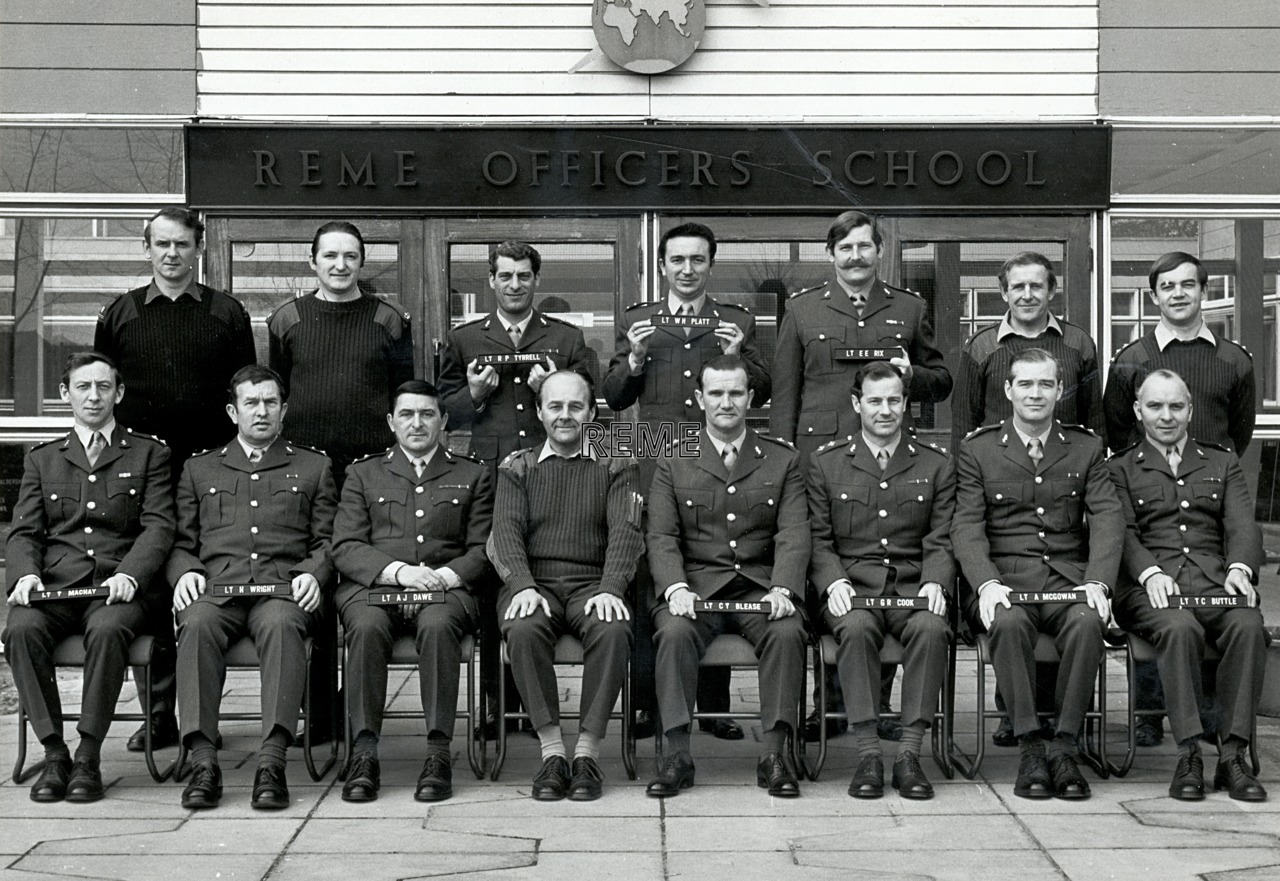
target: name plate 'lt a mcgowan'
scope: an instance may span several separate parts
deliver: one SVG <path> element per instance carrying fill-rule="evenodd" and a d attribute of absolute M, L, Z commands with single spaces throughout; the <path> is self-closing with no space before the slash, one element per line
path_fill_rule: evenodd
<path fill-rule="evenodd" d="M 367 604 L 371 606 L 394 606 L 414 604 L 433 604 L 445 602 L 445 592 L 441 591 L 370 591 L 368 595 Z"/>
<path fill-rule="evenodd" d="M 480 367 L 492 365 L 496 366 L 516 364 L 526 364 L 543 363 L 550 360 L 550 355 L 559 352 L 555 349 L 535 351 L 480 354 L 475 358 Z"/>
<path fill-rule="evenodd" d="M 92 587 L 49 589 L 42 591 L 33 590 L 29 594 L 29 601 L 33 603 L 55 601 L 61 601 L 77 599 L 95 599 L 108 597 L 110 593 L 110 588 L 103 586 L 94 586 Z"/>
<path fill-rule="evenodd" d="M 1067 604 L 1087 602 L 1087 595 L 1082 591 L 1012 591 L 1009 595 L 1010 602 L 1017 604 Z"/>
<path fill-rule="evenodd" d="M 292 588 L 289 582 L 276 582 L 274 583 L 254 583 L 222 584 L 211 586 L 210 591 L 213 596 L 220 597 L 273 596 L 292 596 Z"/>
<path fill-rule="evenodd" d="M 1184 608 L 1217 608 L 1250 607 L 1248 597 L 1241 595 L 1224 595 L 1196 596 L 1177 595 L 1170 597 L 1172 606 Z"/>

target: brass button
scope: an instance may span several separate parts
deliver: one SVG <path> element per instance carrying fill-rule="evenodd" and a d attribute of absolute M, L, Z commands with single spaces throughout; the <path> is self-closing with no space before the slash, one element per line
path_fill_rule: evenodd
<path fill-rule="evenodd" d="M 1036 476 L 1033 481 L 1037 484 L 1042 484 L 1043 482 L 1043 477 L 1041 476 Z"/>
<path fill-rule="evenodd" d="M 418 517 L 423 517 L 425 514 L 424 510 L 420 509 L 419 509 L 415 511 L 415 516 Z"/>
<path fill-rule="evenodd" d="M 253 500 L 251 501 L 250 502 L 250 506 L 255 508 L 259 506 L 259 502 L 257 500 Z"/>
<path fill-rule="evenodd" d="M 736 487 L 734 486 L 729 486 L 727 489 L 727 493 L 730 494 L 735 494 L 736 492 Z"/>
<path fill-rule="evenodd" d="M 881 518 L 887 518 L 888 514 L 887 510 L 881 508 L 878 512 L 878 516 Z"/>
<path fill-rule="evenodd" d="M 94 510 L 96 507 L 96 503 L 92 501 L 91 501 L 87 503 L 87 508 L 90 510 Z"/>
<path fill-rule="evenodd" d="M 879 484 L 879 488 L 886 491 L 889 487 L 888 481 L 883 481 Z"/>
<path fill-rule="evenodd" d="M 260 529 L 256 526 L 252 526 L 250 530 L 251 534 L 258 534 L 259 530 Z"/>
<path fill-rule="evenodd" d="M 727 516 L 727 521 L 732 522 L 736 520 L 736 515 L 733 513 L 729 513 Z"/>
<path fill-rule="evenodd" d="M 254 560 L 258 560 L 259 556 L 257 552 L 252 552 L 250 555 L 250 559 Z"/>

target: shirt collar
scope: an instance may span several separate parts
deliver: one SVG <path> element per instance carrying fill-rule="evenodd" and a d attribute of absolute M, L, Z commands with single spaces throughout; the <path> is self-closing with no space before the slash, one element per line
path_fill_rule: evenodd
<path fill-rule="evenodd" d="M 742 451 L 747 432 L 745 426 L 740 434 L 729 441 L 720 441 L 708 432 L 708 436 L 713 446 L 719 455 L 723 456 L 724 448 L 728 443 L 732 443 L 739 453 Z"/>
<path fill-rule="evenodd" d="M 1167 457 L 1169 445 L 1155 439 L 1146 434 L 1146 439 L 1150 445 L 1162 455 Z M 1176 443 L 1172 445 L 1178 453 L 1179 457 L 1183 457 L 1190 434 L 1184 434 L 1182 438 Z"/>
<path fill-rule="evenodd" d="M 1154 336 L 1158 347 L 1162 352 L 1169 343 L 1180 338 L 1161 320 L 1154 329 Z M 1205 340 L 1216 347 L 1217 339 L 1202 319 L 1198 332 L 1189 340 Z"/>
<path fill-rule="evenodd" d="M 509 335 L 512 328 L 518 328 L 522 336 L 533 317 L 533 312 L 532 311 L 522 320 L 513 324 L 509 322 L 499 313 L 499 320 Z"/>
<path fill-rule="evenodd" d="M 568 459 L 579 458 L 583 456 L 583 452 L 579 449 L 569 456 L 563 456 L 556 452 L 548 439 L 544 443 L 538 457 L 537 462 L 541 462 L 549 458 L 558 457 Z M 595 450 L 588 447 L 587 457 L 593 460 L 596 459 Z"/>
<path fill-rule="evenodd" d="M 147 290 L 144 300 L 144 305 L 149 304 L 158 298 L 169 299 L 160 289 L 153 279 Z M 193 273 L 193 276 L 182 293 L 190 296 L 198 302 L 202 301 L 202 295 Z"/>
<path fill-rule="evenodd" d="M 692 307 L 693 315 L 700 314 L 708 297 L 705 292 L 695 299 L 691 301 L 684 301 L 673 293 L 669 293 L 667 299 L 667 304 L 671 314 L 679 314 L 681 309 L 687 304 Z"/>
<path fill-rule="evenodd" d="M 863 431 L 862 438 L 874 458 L 878 450 L 882 449 L 887 453 L 888 458 L 892 458 L 902 439 L 902 435 L 900 431 L 894 441 L 888 445 L 881 445 Z"/>
<path fill-rule="evenodd" d="M 1019 437 L 1024 447 L 1033 439 L 1039 439 L 1043 443 L 1051 432 L 1053 427 L 1052 423 L 1041 433 L 1037 435 L 1033 435 L 1025 434 L 1018 426 L 1016 422 L 1010 419 L 1015 431 Z"/>
<path fill-rule="evenodd" d="M 236 438 L 245 454 L 247 460 L 250 456 L 252 451 L 258 448 L 264 455 L 279 438 L 278 436 L 264 447 L 255 447 L 246 442 L 240 434 L 236 434 Z"/>
<path fill-rule="evenodd" d="M 1034 340 L 1049 330 L 1055 331 L 1059 336 L 1063 336 L 1060 324 L 1052 313 L 1047 314 L 1048 322 L 1046 329 L 1037 334 L 1028 334 L 1019 330 L 1013 326 L 1009 319 L 1009 315 L 1007 311 L 1000 323 L 997 333 L 997 342 L 1001 341 L 1008 336 L 1015 335 Z"/>
<path fill-rule="evenodd" d="M 411 465 L 420 458 L 424 467 L 430 464 L 441 444 L 437 443 L 431 450 L 421 457 L 417 457 L 402 446 L 399 447 Z"/>
<path fill-rule="evenodd" d="M 82 445 L 87 449 L 91 440 L 95 430 L 82 425 L 76 422 L 73 426 L 75 432 Z M 97 429 L 103 436 L 107 447 L 111 447 L 114 432 L 116 427 L 116 421 L 113 417 L 103 428 Z"/>

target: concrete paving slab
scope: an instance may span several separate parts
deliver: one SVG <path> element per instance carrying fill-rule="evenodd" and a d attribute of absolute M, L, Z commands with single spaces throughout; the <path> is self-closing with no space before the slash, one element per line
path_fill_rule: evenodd
<path fill-rule="evenodd" d="M 1091 849 L 1059 849 L 1051 851 L 1051 856 L 1070 879 L 1106 878 L 1110 881 L 1150 881 L 1153 877 L 1165 881 L 1202 881 L 1208 873 L 1251 869 L 1257 872 L 1268 866 L 1270 873 L 1258 875 L 1258 879 L 1277 877 L 1276 867 L 1280 865 L 1280 850 L 1260 848 L 1242 848 L 1224 849 L 1187 847 L 1181 848 L 1151 850 L 1143 848 L 1116 850 L 1104 848 Z"/>
<path fill-rule="evenodd" d="M 811 872 L 825 868 L 837 868 L 844 872 L 841 877 L 874 880 L 911 881 L 922 878 L 931 881 L 971 881 L 977 877 L 987 881 L 1063 881 L 1063 875 L 1050 858 L 1038 850 L 1003 851 L 996 858 L 987 850 L 956 850 L 940 853 L 935 851 L 921 852 L 909 850 L 884 852 L 798 851 L 795 855 L 796 864 Z"/>
<path fill-rule="evenodd" d="M 432 854 L 416 853 L 361 853 L 346 859 L 335 859 L 330 855 L 318 855 L 289 853 L 272 870 L 271 881 L 350 881 L 356 873 L 361 881 L 408 881 L 412 879 L 466 876 L 470 878 L 490 872 L 501 873 L 500 877 L 511 878 L 513 871 L 538 865 L 536 853 L 482 853 L 470 854 L 453 852 Z"/>
<path fill-rule="evenodd" d="M 467 832 L 438 832 L 425 829 L 425 819 L 387 818 L 375 824 L 362 824 L 341 820 L 310 820 L 289 847 L 290 854 L 341 854 L 349 856 L 365 853 L 389 852 L 412 853 L 521 853 L 533 851 L 537 846 L 536 838 L 527 834 L 513 823 L 503 833 L 475 834 Z"/>
<path fill-rule="evenodd" d="M 154 821 L 152 830 L 118 831 L 95 837 L 63 839 L 43 842 L 33 852 L 44 854 L 176 854 L 277 854 L 299 830 L 301 821 L 260 816 L 251 820 L 202 817 L 199 822 L 182 821 L 167 825 Z"/>
<path fill-rule="evenodd" d="M 0 838 L 0 854 L 17 855 L 52 847 L 55 842 L 72 841 L 78 846 L 94 848 L 102 845 L 85 842 L 109 842 L 121 836 L 172 832 L 182 825 L 181 819 L 154 819 L 48 816 L 34 816 L 26 817 L 7 814 L 0 822 L 3 834 Z M 89 850 L 72 852 L 95 852 Z"/>
<path fill-rule="evenodd" d="M 26 857 L 13 866 L 22 873 L 14 872 L 14 877 L 30 880 L 34 877 L 52 878 L 101 879 L 105 881 L 172 881 L 175 877 L 188 881 L 234 881 L 264 878 L 277 856 L 273 854 L 200 856 L 187 854 L 163 856 L 127 856 L 95 855 L 88 857 L 73 855 L 39 855 Z"/>
<path fill-rule="evenodd" d="M 620 849 L 650 852 L 661 849 L 663 833 L 658 819 L 580 816 L 542 816 L 536 807 L 521 818 L 449 817 L 446 812 L 433 813 L 425 825 L 427 832 L 463 832 L 480 835 L 504 836 L 517 834 L 522 838 L 537 839 L 540 853 L 559 852 L 611 852 Z"/>
<path fill-rule="evenodd" d="M 1068 849 L 1086 846 L 1102 849 L 1149 848 L 1167 848 L 1171 850 L 1230 848 L 1267 848 L 1280 847 L 1276 834 L 1261 834 L 1247 831 L 1225 832 L 1212 828 L 1184 826 L 1180 828 L 1169 825 L 1146 825 L 1137 817 L 1075 815 L 1071 816 L 1023 815 L 1019 818 L 1027 829 L 1046 850 Z"/>

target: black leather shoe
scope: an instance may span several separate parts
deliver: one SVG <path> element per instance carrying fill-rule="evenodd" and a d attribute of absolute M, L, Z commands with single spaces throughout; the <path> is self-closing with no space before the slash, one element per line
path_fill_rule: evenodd
<path fill-rule="evenodd" d="M 788 798 L 799 798 L 800 792 L 797 780 L 788 767 L 780 752 L 774 751 L 763 755 L 757 764 L 757 785 L 761 788 L 767 788 L 769 796 Z"/>
<path fill-rule="evenodd" d="M 678 795 L 680 790 L 693 787 L 695 778 L 695 766 L 690 755 L 684 751 L 666 756 L 661 772 L 647 785 L 646 794 L 652 797 L 672 797 Z"/>
<path fill-rule="evenodd" d="M 892 785 L 904 799 L 927 800 L 934 796 L 934 789 L 924 773 L 918 755 L 913 752 L 903 752 L 896 759 L 892 768 Z"/>
<path fill-rule="evenodd" d="M 903 731 L 903 727 L 900 720 L 894 718 L 884 719 L 877 719 L 877 734 L 879 739 L 892 742 L 901 742 Z"/>
<path fill-rule="evenodd" d="M 177 746 L 179 742 L 179 730 L 175 716 L 170 713 L 155 713 L 129 737 L 125 748 L 131 752 L 143 752 L 145 748 L 145 734 L 149 725 L 151 729 L 152 749 L 157 750 Z"/>
<path fill-rule="evenodd" d="M 219 764 L 208 762 L 193 765 L 190 779 L 182 794 L 181 804 L 184 809 L 211 809 L 217 806 L 222 795 L 222 776 Z"/>
<path fill-rule="evenodd" d="M 1054 796 L 1055 789 L 1048 761 L 1043 753 L 1034 752 L 1022 754 L 1014 791 L 1016 796 L 1029 799 L 1047 799 Z"/>
<path fill-rule="evenodd" d="M 1017 737 L 1014 733 L 1011 720 L 1007 715 L 1002 717 L 998 726 L 991 738 L 993 745 L 1001 747 L 1013 747 L 1018 745 L 1018 741 Z"/>
<path fill-rule="evenodd" d="M 450 758 L 443 753 L 429 753 L 418 779 L 414 797 L 416 801 L 425 802 L 444 801 L 452 796 L 452 768 Z"/>
<path fill-rule="evenodd" d="M 634 723 L 632 727 L 633 737 L 638 740 L 646 739 L 654 736 L 656 732 L 657 724 L 656 716 L 654 712 L 647 710 L 640 710 L 636 714 Z"/>
<path fill-rule="evenodd" d="M 801 735 L 804 741 L 808 743 L 818 742 L 820 738 L 820 721 L 816 710 L 808 715 L 802 728 Z M 836 737 L 848 730 L 848 719 L 827 719 L 825 723 L 826 727 L 826 734 L 828 739 Z"/>
<path fill-rule="evenodd" d="M 536 800 L 550 801 L 564 799 L 568 794 L 570 783 L 570 771 L 567 759 L 563 756 L 551 756 L 544 761 L 539 771 L 533 779 L 531 795 Z"/>
<path fill-rule="evenodd" d="M 371 752 L 360 752 L 355 755 L 341 794 L 342 800 L 350 802 L 368 802 L 376 799 L 380 788 L 380 762 Z"/>
<path fill-rule="evenodd" d="M 733 741 L 744 739 L 744 732 L 741 726 L 734 719 L 716 719 L 712 720 L 704 719 L 699 721 L 699 727 L 701 731 L 710 733 L 715 737 L 719 739 Z"/>
<path fill-rule="evenodd" d="M 1163 717 L 1141 717 L 1135 726 L 1134 741 L 1137 746 L 1146 747 L 1158 746 L 1164 741 Z"/>
<path fill-rule="evenodd" d="M 1050 774 L 1053 782 L 1055 797 L 1064 800 L 1081 800 L 1089 798 L 1091 794 L 1089 785 L 1082 775 L 1074 759 L 1071 755 L 1063 753 L 1052 757 L 1049 761 Z"/>
<path fill-rule="evenodd" d="M 1215 791 L 1226 789 L 1231 799 L 1245 801 L 1264 801 L 1267 797 L 1266 790 L 1253 775 L 1242 752 L 1238 752 L 1225 761 L 1220 761 L 1215 772 L 1214 787 Z"/>
<path fill-rule="evenodd" d="M 285 775 L 285 766 L 273 763 L 259 764 L 255 775 L 250 807 L 259 810 L 281 810 L 290 806 L 290 796 Z"/>
<path fill-rule="evenodd" d="M 569 800 L 580 801 L 589 801 L 598 799 L 602 796 L 604 776 L 596 761 L 592 758 L 583 756 L 574 758 L 572 762 L 572 774 L 568 796 Z"/>
<path fill-rule="evenodd" d="M 1169 788 L 1169 794 L 1173 799 L 1188 801 L 1197 801 L 1205 799 L 1205 791 L 1203 775 L 1203 757 L 1199 750 L 1191 753 L 1180 755 Z"/>
<path fill-rule="evenodd" d="M 881 798 L 884 793 L 884 775 L 883 762 L 880 755 L 868 755 L 862 757 L 857 764 L 854 775 L 848 788 L 848 794 L 854 798 L 871 799 Z"/>
<path fill-rule="evenodd" d="M 68 783 L 72 769 L 72 761 L 69 755 L 61 758 L 45 760 L 44 768 L 30 790 L 30 797 L 33 802 L 48 803 L 62 801 L 67 793 Z"/>
<path fill-rule="evenodd" d="M 105 794 L 100 768 L 99 759 L 87 760 L 81 759 L 74 762 L 66 789 L 66 801 L 74 803 L 89 803 L 101 800 Z"/>

